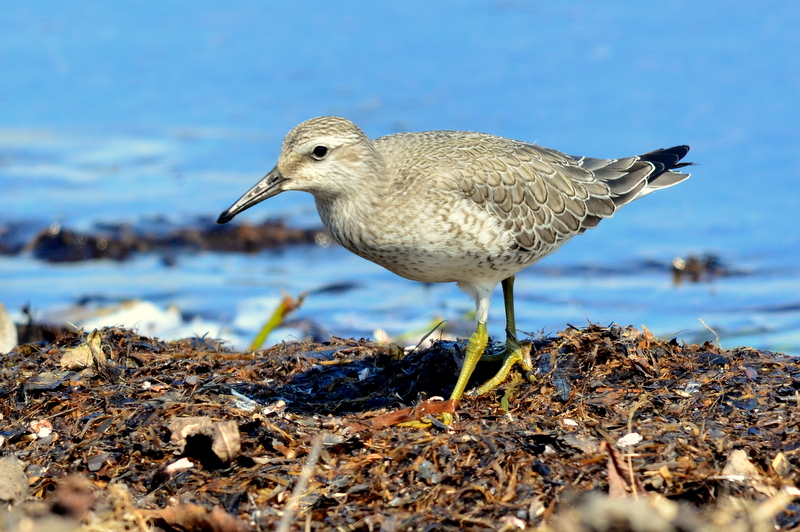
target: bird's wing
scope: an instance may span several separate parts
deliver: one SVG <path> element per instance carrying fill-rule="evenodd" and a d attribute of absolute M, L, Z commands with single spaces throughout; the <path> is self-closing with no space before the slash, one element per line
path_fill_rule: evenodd
<path fill-rule="evenodd" d="M 468 175 L 462 171 L 459 183 L 461 193 L 502 220 L 506 230 L 512 232 L 519 248 L 535 252 L 546 249 L 598 224 L 600 219 L 611 216 L 616 208 L 611 188 L 595 176 L 592 170 L 584 167 L 574 158 L 556 151 L 529 144 L 514 142 L 499 143 L 491 142 L 475 149 L 472 170 Z"/>
<path fill-rule="evenodd" d="M 597 225 L 601 219 L 612 216 L 618 208 L 657 189 L 674 185 L 690 176 L 671 171 L 691 163 L 679 163 L 689 150 L 688 146 L 678 146 L 664 150 L 658 150 L 639 156 L 616 159 L 600 159 L 572 156 L 536 145 L 489 136 L 471 149 L 472 162 L 470 175 L 462 172 L 459 182 L 461 193 L 502 220 L 507 231 L 511 231 L 519 247 L 533 252 L 549 248 Z"/>

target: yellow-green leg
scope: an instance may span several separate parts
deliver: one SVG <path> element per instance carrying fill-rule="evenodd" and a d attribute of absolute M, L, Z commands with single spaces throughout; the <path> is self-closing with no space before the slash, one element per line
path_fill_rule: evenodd
<path fill-rule="evenodd" d="M 514 311 L 513 291 L 514 277 L 512 276 L 502 281 L 506 321 L 506 347 L 503 355 L 503 364 L 497 374 L 478 389 L 473 395 L 482 395 L 489 392 L 504 381 L 515 364 L 519 364 L 528 374 L 532 374 L 533 369 L 530 357 L 530 346 L 521 346 L 516 338 L 516 329 Z M 459 401 L 463 395 L 467 384 L 479 360 L 496 360 L 500 357 L 493 355 L 484 355 L 483 353 L 488 343 L 488 334 L 485 322 L 479 318 L 477 329 L 468 342 L 465 359 L 456 385 L 451 395 L 450 400 Z M 443 422 L 448 425 L 452 423 L 454 417 L 446 412 L 443 416 Z"/>
<path fill-rule="evenodd" d="M 502 281 L 506 322 L 506 346 L 503 355 L 503 363 L 496 375 L 482 385 L 473 394 L 479 396 L 487 393 L 499 385 L 504 381 L 515 364 L 519 364 L 526 373 L 532 376 L 533 368 L 530 356 L 530 346 L 521 346 L 517 340 L 514 310 L 513 287 L 515 278 L 512 276 Z M 491 357 L 483 357 L 488 360 Z"/>
<path fill-rule="evenodd" d="M 479 322 L 476 330 L 470 338 L 467 346 L 465 359 L 455 387 L 449 398 L 457 403 L 461 398 L 471 375 L 477 363 L 481 359 L 484 350 L 488 342 L 488 333 L 485 323 Z M 443 422 L 448 425 L 451 424 L 453 419 L 452 414 L 443 413 Z"/>
<path fill-rule="evenodd" d="M 485 322 L 479 322 L 476 330 L 468 341 L 465 359 L 462 366 L 457 383 L 450 397 L 457 405 L 463 394 L 470 377 L 477 363 L 481 358 L 488 342 L 488 334 Z M 430 426 L 430 421 L 422 420 L 399 423 L 399 425 L 419 428 Z M 446 412 L 442 414 L 442 422 L 446 425 L 451 425 L 453 421 L 453 415 Z"/>

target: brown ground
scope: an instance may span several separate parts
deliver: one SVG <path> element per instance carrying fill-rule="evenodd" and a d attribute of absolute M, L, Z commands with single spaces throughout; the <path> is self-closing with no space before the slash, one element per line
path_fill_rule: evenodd
<path fill-rule="evenodd" d="M 448 394 L 456 379 L 460 345 L 443 342 L 424 352 L 402 356 L 402 351 L 364 341 L 334 339 L 326 344 L 286 343 L 256 354 L 230 353 L 211 341 L 199 339 L 171 343 L 140 337 L 128 330 L 106 329 L 94 335 L 62 333 L 54 341 L 20 346 L 0 362 L 0 498 L 12 502 L 0 511 L 0 530 L 67 530 L 80 524 L 84 530 L 277 530 L 283 515 L 293 530 L 674 530 L 800 530 L 800 360 L 747 348 L 724 351 L 711 344 L 691 345 L 659 340 L 634 328 L 586 327 L 534 342 L 535 383 L 509 383 L 489 397 L 464 399 L 453 429 L 404 427 L 394 424 L 452 405 L 422 400 Z M 489 363 L 479 366 L 476 383 L 497 370 Z M 504 393 L 512 396 L 507 414 L 500 406 Z"/>

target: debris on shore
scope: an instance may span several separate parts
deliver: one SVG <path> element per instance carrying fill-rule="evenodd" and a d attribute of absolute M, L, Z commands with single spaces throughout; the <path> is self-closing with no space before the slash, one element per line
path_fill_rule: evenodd
<path fill-rule="evenodd" d="M 800 359 L 747 348 L 724 350 L 711 343 L 692 345 L 655 338 L 648 332 L 629 327 L 594 325 L 581 329 L 571 327 L 554 336 L 533 339 L 534 382 L 510 381 L 488 397 L 466 397 L 456 409 L 457 422 L 448 430 L 419 405 L 436 405 L 435 397 L 448 395 L 456 379 L 463 344 L 445 341 L 412 353 L 362 340 L 285 343 L 254 353 L 232 353 L 211 339 L 196 338 L 167 343 L 113 327 L 87 333 L 58 332 L 53 340 L 20 345 L 2 359 L 0 375 L 0 452 L 17 457 L 7 465 L 8 475 L 27 478 L 4 503 L 12 510 L 0 515 L 0 530 L 27 530 L 54 520 L 94 530 L 147 530 L 148 522 L 160 530 L 275 530 L 282 518 L 295 530 L 726 530 L 794 530 L 800 526 Z M 408 406 L 428 428 L 412 428 L 385 421 Z M 496 372 L 487 362 L 476 370 L 473 385 Z"/>

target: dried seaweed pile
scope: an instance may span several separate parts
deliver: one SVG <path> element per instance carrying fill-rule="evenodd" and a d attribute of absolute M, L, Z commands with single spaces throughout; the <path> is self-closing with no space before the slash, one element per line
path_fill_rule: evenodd
<path fill-rule="evenodd" d="M 559 530 L 636 530 L 640 513 L 650 530 L 768 530 L 774 524 L 785 530 L 800 528 L 797 484 L 800 474 L 800 360 L 747 348 L 724 351 L 711 344 L 689 345 L 662 341 L 634 328 L 592 326 L 533 341 L 534 381 L 510 382 L 490 397 L 468 398 L 456 409 L 459 418 L 453 430 L 444 430 L 434 421 L 426 429 L 395 425 L 397 421 L 424 418 L 425 407 L 395 412 L 435 396 L 447 396 L 456 379 L 460 345 L 441 342 L 428 350 L 404 356 L 401 350 L 361 341 L 335 339 L 325 344 L 283 344 L 255 355 L 230 353 L 211 341 L 199 339 L 170 343 L 140 337 L 128 330 L 108 329 L 91 334 L 65 334 L 52 343 L 21 346 L 3 360 L 0 375 L 0 450 L 23 461 L 5 469 L 25 472 L 31 488 L 15 495 L 13 511 L 0 520 L 10 530 L 28 518 L 40 524 L 57 516 L 108 530 L 132 530 L 153 524 L 164 530 L 274 530 L 284 515 L 295 530 L 512 530 L 541 527 Z M 488 363 L 479 365 L 476 382 L 497 370 Z M 586 496 L 608 492 L 613 499 Z"/>

